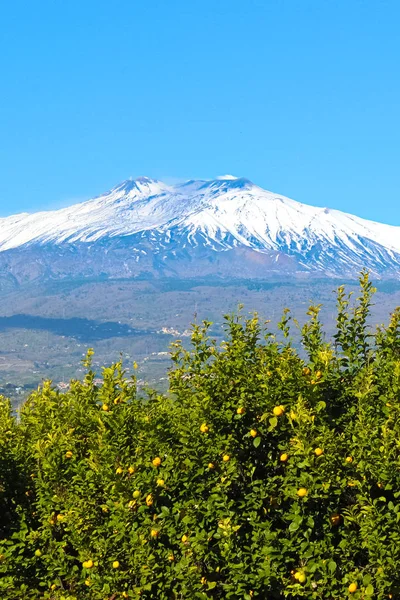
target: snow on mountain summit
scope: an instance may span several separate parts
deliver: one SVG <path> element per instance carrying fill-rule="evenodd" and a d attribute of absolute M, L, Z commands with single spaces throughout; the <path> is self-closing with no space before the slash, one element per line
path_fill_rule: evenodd
<path fill-rule="evenodd" d="M 364 266 L 382 270 L 388 267 L 400 271 L 400 228 L 370 221 L 336 210 L 306 205 L 263 189 L 245 178 L 226 175 L 212 180 L 192 180 L 171 186 L 160 181 L 144 177 L 126 180 L 106 193 L 88 201 L 55 211 L 16 215 L 0 219 L 0 251 L 30 245 L 92 244 L 99 240 L 132 237 L 133 247 L 138 236 L 153 236 L 165 249 L 172 238 L 181 247 L 196 247 L 201 244 L 216 252 L 242 247 L 260 253 L 275 253 L 294 257 L 302 269 L 334 270 L 338 264 L 350 266 L 356 270 Z"/>
<path fill-rule="evenodd" d="M 131 178 L 114 187 L 108 194 L 113 195 L 120 193 L 131 197 L 135 197 L 140 195 L 149 196 L 157 195 L 170 190 L 171 188 L 162 182 L 144 176 L 133 179 Z"/>

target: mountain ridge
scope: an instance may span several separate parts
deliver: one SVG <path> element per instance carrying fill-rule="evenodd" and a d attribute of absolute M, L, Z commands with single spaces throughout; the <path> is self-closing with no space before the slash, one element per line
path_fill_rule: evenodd
<path fill-rule="evenodd" d="M 7 260 L 17 254 L 51 256 L 67 256 L 69 251 L 81 253 L 83 263 L 81 275 L 85 273 L 84 263 L 90 253 L 104 266 L 103 253 L 115 254 L 115 259 L 130 265 L 124 270 L 134 277 L 143 272 L 188 277 L 191 270 L 208 269 L 210 274 L 225 275 L 239 269 L 253 277 L 262 277 L 269 273 L 317 273 L 329 276 L 357 274 L 364 266 L 378 276 L 397 277 L 400 273 L 400 227 L 375 222 L 333 209 L 311 206 L 263 189 L 245 178 L 228 175 L 212 180 L 191 180 L 173 185 L 146 177 L 125 180 L 107 192 L 87 201 L 57 210 L 15 215 L 0 219 L 0 274 Z M 68 276 L 68 265 L 64 264 L 59 275 L 54 272 L 48 276 Z M 104 273 L 111 269 L 111 259 Z M 236 266 L 228 269 L 229 260 Z"/>

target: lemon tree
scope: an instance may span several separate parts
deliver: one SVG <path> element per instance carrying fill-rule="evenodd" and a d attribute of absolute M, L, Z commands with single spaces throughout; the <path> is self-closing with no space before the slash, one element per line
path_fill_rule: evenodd
<path fill-rule="evenodd" d="M 87 372 L 82 381 L 72 381 L 69 391 L 61 393 L 48 381 L 30 396 L 16 419 L 7 400 L 0 398 L 0 598 L 9 599 L 98 600 L 124 598 L 190 599 L 379 598 L 400 597 L 400 309 L 393 312 L 388 325 L 371 331 L 369 317 L 374 290 L 366 272 L 360 275 L 360 296 L 354 302 L 342 286 L 337 292 L 337 321 L 334 339 L 326 340 L 319 316 L 321 306 L 310 306 L 307 321 L 301 328 L 301 350 L 293 346 L 291 312 L 285 309 L 276 338 L 255 315 L 245 318 L 241 313 L 227 316 L 225 341 L 219 345 L 210 337 L 210 322 L 194 325 L 189 349 L 178 340 L 172 345 L 168 395 L 150 391 L 144 396 L 137 395 L 136 378 L 117 363 L 103 369 L 101 386 L 91 367 L 91 351 L 85 361 Z"/>

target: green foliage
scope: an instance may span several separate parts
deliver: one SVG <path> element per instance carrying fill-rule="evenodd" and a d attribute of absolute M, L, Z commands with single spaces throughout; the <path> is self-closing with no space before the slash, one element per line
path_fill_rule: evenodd
<path fill-rule="evenodd" d="M 332 344 L 325 340 L 318 306 L 309 307 L 309 321 L 302 328 L 303 352 L 296 352 L 290 340 L 290 313 L 286 309 L 279 325 L 283 339 L 276 339 L 256 317 L 226 316 L 226 340 L 218 347 L 209 334 L 209 321 L 193 327 L 190 350 L 177 341 L 171 349 L 170 394 L 166 396 L 151 392 L 144 398 L 137 396 L 135 376 L 127 376 L 119 362 L 103 370 L 103 384 L 97 387 L 89 353 L 84 362 L 88 371 L 83 381 L 72 381 L 69 391 L 61 394 L 48 382 L 30 396 L 16 422 L 5 399 L 0 400 L 0 598 L 8 599 L 98 600 L 123 598 L 192 599 L 377 598 L 400 598 L 400 310 L 395 311 L 388 326 L 371 333 L 368 324 L 373 289 L 366 272 L 360 276 L 360 295 L 352 308 L 344 289 L 339 287 L 337 331 Z"/>

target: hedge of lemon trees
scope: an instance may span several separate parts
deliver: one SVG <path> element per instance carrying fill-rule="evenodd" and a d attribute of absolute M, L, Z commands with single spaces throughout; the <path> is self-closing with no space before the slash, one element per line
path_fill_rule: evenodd
<path fill-rule="evenodd" d="M 370 333 L 368 323 L 373 288 L 365 272 L 360 278 L 361 294 L 353 306 L 343 287 L 338 290 L 337 332 L 332 342 L 325 341 L 319 317 L 319 306 L 310 306 L 308 322 L 301 329 L 303 351 L 296 351 L 290 341 L 291 314 L 286 310 L 279 326 L 282 335 L 277 339 L 256 318 L 227 317 L 225 342 L 218 346 L 209 336 L 209 322 L 193 328 L 191 349 L 185 350 L 179 341 L 173 344 L 169 395 L 150 392 L 143 398 L 137 395 L 135 377 L 125 374 L 120 363 L 103 369 L 103 386 L 96 386 L 88 355 L 85 379 L 71 382 L 70 390 L 62 394 L 46 382 L 26 403 L 16 421 L 6 400 L 0 402 L 0 598 L 5 599 L 166 599 L 400 598 L 400 310 L 393 312 L 389 325 Z"/>

